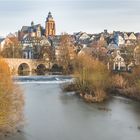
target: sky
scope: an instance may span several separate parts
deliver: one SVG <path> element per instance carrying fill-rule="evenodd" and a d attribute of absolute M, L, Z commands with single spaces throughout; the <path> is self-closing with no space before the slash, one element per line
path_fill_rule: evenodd
<path fill-rule="evenodd" d="M 45 20 L 50 10 L 56 23 L 56 33 L 61 34 L 62 32 L 66 32 L 72 34 L 72 33 L 81 31 L 89 33 L 97 33 L 102 32 L 106 28 L 109 32 L 116 31 L 128 31 L 140 32 L 140 0 L 0 0 L 0 36 L 6 36 L 9 32 L 13 33 L 21 29 L 22 25 L 30 25 L 32 20 L 36 24 L 41 24 L 45 28 Z"/>

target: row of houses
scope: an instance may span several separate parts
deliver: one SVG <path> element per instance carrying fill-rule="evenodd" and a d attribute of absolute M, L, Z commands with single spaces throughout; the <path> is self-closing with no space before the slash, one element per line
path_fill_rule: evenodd
<path fill-rule="evenodd" d="M 97 34 L 88 34 L 84 32 L 75 33 L 74 36 L 74 40 L 76 45 L 79 50 L 79 54 L 82 55 L 84 54 L 93 55 L 93 53 L 98 55 L 98 53 L 99 51 L 110 59 L 111 57 L 112 65 L 110 65 L 109 59 L 107 64 L 109 69 L 111 66 L 111 69 L 119 71 L 131 71 L 132 67 L 135 65 L 140 65 L 140 49 L 139 45 L 140 37 L 140 33 L 129 32 L 125 32 L 115 31 L 112 33 L 108 33 L 107 30 L 104 30 L 104 32 Z M 100 42 L 102 42 L 102 45 L 100 45 Z M 129 62 L 128 60 L 129 58 Z"/>
<path fill-rule="evenodd" d="M 74 51 L 79 55 L 87 54 L 90 55 L 96 54 L 99 51 L 103 52 L 104 56 L 110 55 L 111 58 L 112 54 L 114 56 L 113 61 L 114 65 L 111 67 L 115 70 L 127 69 L 131 68 L 125 68 L 127 67 L 135 61 L 135 64 L 139 65 L 140 64 L 140 60 L 139 56 L 140 50 L 138 45 L 137 47 L 137 43 L 140 39 L 140 34 L 132 32 L 130 33 L 125 32 L 115 31 L 112 33 L 108 33 L 106 29 L 104 32 L 97 34 L 88 34 L 85 32 L 80 32 L 70 35 L 72 42 L 74 45 Z M 59 53 L 61 35 L 46 36 L 41 32 L 39 28 L 41 28 L 40 24 L 36 25 L 35 26 L 32 22 L 30 27 L 29 25 L 28 28 L 22 27 L 21 31 L 29 30 L 29 32 L 24 32 L 24 35 L 19 37 L 19 34 L 11 34 L 6 37 L 7 38 L 0 39 L 0 50 L 4 50 L 4 46 L 12 46 L 16 44 L 20 46 L 22 46 L 22 58 L 31 59 L 38 59 L 38 55 L 41 50 L 40 51 L 41 46 L 46 46 L 51 48 L 54 52 L 55 58 L 58 58 L 60 54 Z M 132 47 L 134 58 L 130 64 L 126 64 L 125 59 L 122 54 L 121 49 L 122 48 L 124 48 L 129 47 L 127 46 Z M 32 30 L 33 28 L 37 30 Z M 127 52 L 124 53 L 127 55 Z"/>
<path fill-rule="evenodd" d="M 104 30 L 104 32 L 97 34 L 87 34 L 86 32 L 82 32 L 74 33 L 73 35 L 75 42 L 76 43 L 80 45 L 82 44 L 83 45 L 88 45 L 94 41 L 98 41 L 98 40 L 102 41 L 106 41 L 108 45 L 108 47 L 112 44 L 118 45 L 115 47 L 121 47 L 129 45 L 133 45 L 137 40 L 140 40 L 140 33 L 128 32 L 113 31 L 113 33 L 108 33 L 107 30 Z"/>

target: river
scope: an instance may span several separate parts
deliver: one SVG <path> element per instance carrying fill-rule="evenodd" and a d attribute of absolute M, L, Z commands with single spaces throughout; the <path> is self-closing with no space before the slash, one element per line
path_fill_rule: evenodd
<path fill-rule="evenodd" d="M 26 104 L 25 107 L 25 112 L 26 122 L 22 132 L 17 134 L 10 137 L 4 138 L 4 140 L 140 140 L 140 132 L 139 128 L 140 124 L 140 103 L 127 99 L 120 97 L 113 97 L 107 101 L 103 103 L 99 104 L 90 104 L 86 103 L 81 99 L 79 98 L 72 92 L 63 93 L 61 89 L 61 84 L 70 80 L 70 77 L 58 76 L 42 76 L 30 77 L 19 77 L 15 78 L 15 79 L 24 91 Z M 103 108 L 107 108 L 107 110 L 101 109 Z"/>

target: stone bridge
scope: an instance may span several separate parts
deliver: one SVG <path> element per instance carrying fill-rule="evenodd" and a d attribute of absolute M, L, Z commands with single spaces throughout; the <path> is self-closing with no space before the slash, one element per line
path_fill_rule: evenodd
<path fill-rule="evenodd" d="M 15 74 L 18 74 L 19 70 L 32 72 L 38 69 L 42 70 L 40 69 L 42 69 L 46 70 L 44 69 L 48 70 L 46 69 L 51 69 L 53 64 L 44 60 L 30 59 L 22 59 L 10 58 L 6 58 L 4 59 L 7 64 L 8 64 L 11 71 L 12 72 Z"/>

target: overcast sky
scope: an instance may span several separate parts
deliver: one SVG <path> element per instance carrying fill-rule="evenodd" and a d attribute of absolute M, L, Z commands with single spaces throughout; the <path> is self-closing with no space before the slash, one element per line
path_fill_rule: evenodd
<path fill-rule="evenodd" d="M 95 33 L 103 31 L 104 29 L 108 29 L 110 31 L 116 30 L 140 32 L 140 0 L 0 0 L 0 35 L 5 35 L 11 32 L 15 32 L 20 29 L 24 25 L 30 25 L 32 20 L 36 24 L 40 23 L 43 26 L 45 26 L 45 22 L 48 12 L 51 11 L 54 18 L 56 22 L 56 31 L 58 35 L 62 32 L 66 32 L 71 33 L 80 31 L 84 31 L 88 33 Z"/>

